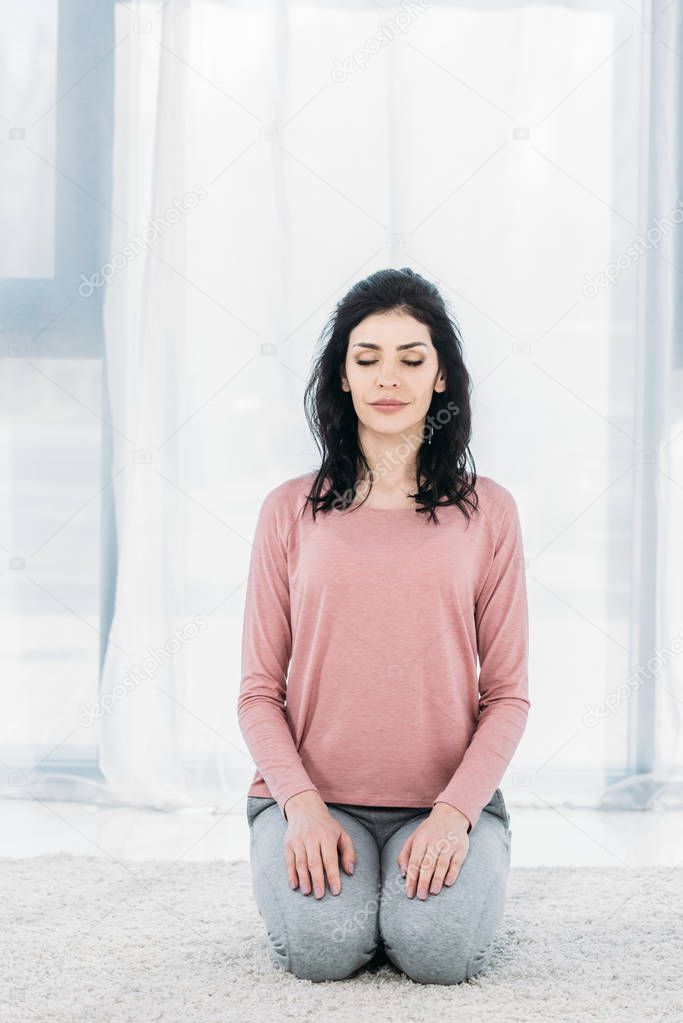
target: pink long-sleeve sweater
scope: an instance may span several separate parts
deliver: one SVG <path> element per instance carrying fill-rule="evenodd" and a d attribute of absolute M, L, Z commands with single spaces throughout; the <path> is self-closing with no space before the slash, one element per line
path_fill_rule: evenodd
<path fill-rule="evenodd" d="M 528 613 L 521 530 L 516 503 L 509 491 L 489 477 L 477 477 L 478 508 L 468 526 L 458 506 L 437 509 L 438 526 L 413 509 L 378 509 L 364 506 L 318 514 L 314 524 L 309 506 L 300 514 L 315 474 L 310 472 L 288 480 L 269 492 L 262 503 L 254 536 L 243 621 L 241 686 L 238 701 L 239 726 L 257 769 L 247 795 L 273 796 L 285 816 L 285 801 L 303 790 L 316 789 L 324 801 L 382 806 L 428 807 L 441 800 L 459 808 L 473 827 L 498 786 L 524 732 L 528 714 Z"/>

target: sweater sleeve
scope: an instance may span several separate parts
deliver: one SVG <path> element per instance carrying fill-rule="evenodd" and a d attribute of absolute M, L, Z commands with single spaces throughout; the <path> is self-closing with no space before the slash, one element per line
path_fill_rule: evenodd
<path fill-rule="evenodd" d="M 517 505 L 509 491 L 505 491 L 505 503 L 491 563 L 475 604 L 475 618 L 479 664 L 479 715 L 475 731 L 462 760 L 451 779 L 433 802 L 444 801 L 454 806 L 468 817 L 471 831 L 499 784 L 518 746 L 526 726 L 530 702 L 528 695 L 528 611 L 522 535 Z"/>
<path fill-rule="evenodd" d="M 264 499 L 257 521 L 251 553 L 242 632 L 242 671 L 237 710 L 240 729 L 253 760 L 286 819 L 284 805 L 290 797 L 304 790 L 317 789 L 305 769 L 296 747 L 285 710 L 286 680 L 291 653 L 291 629 L 287 556 L 282 536 L 288 526 L 277 488 Z"/>

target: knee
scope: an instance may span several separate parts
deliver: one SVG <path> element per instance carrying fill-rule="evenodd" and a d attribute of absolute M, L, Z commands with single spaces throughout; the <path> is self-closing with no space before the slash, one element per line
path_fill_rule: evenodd
<path fill-rule="evenodd" d="M 328 928 L 312 927 L 308 921 L 300 920 L 295 923 L 289 921 L 286 928 L 268 929 L 270 957 L 277 967 L 301 979 L 317 982 L 348 978 L 371 961 L 377 949 L 378 935 L 375 928 L 355 925 L 352 921 L 341 921 Z"/>
<path fill-rule="evenodd" d="M 382 922 L 382 936 L 387 956 L 393 964 L 415 982 L 425 984 L 455 985 L 470 979 L 486 968 L 491 958 L 493 947 L 493 940 L 484 944 L 473 941 L 473 935 L 462 928 L 426 932 L 423 928 L 412 926 L 398 916 L 393 916 Z"/>

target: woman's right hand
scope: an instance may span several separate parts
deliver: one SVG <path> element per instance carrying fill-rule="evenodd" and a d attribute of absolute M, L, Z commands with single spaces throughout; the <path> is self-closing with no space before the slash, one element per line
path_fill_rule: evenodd
<path fill-rule="evenodd" d="M 288 878 L 291 889 L 300 888 L 302 894 L 309 895 L 312 887 L 316 898 L 322 898 L 325 892 L 325 874 L 332 894 L 337 895 L 341 890 L 339 860 L 347 874 L 352 874 L 355 862 L 355 850 L 350 836 L 333 816 L 316 790 L 305 790 L 287 799 L 284 809 L 288 824 L 284 844 Z"/>

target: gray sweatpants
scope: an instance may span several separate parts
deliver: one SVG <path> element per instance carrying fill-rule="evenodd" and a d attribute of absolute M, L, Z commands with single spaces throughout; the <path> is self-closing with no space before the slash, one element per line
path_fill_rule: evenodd
<path fill-rule="evenodd" d="M 340 867 L 341 892 L 334 897 L 327 886 L 320 900 L 289 887 L 284 851 L 287 823 L 274 799 L 250 796 L 247 800 L 253 895 L 267 931 L 269 954 L 275 966 L 305 979 L 320 981 L 347 978 L 369 963 L 377 953 L 380 963 L 383 955 L 415 982 L 453 984 L 473 977 L 489 964 L 495 932 L 503 917 L 509 872 L 511 835 L 509 815 L 500 788 L 496 790 L 469 835 L 469 850 L 455 882 L 425 900 L 408 897 L 396 859 L 404 842 L 432 808 L 376 807 L 328 802 L 329 811 L 351 836 L 356 852 L 355 872 L 350 876 Z"/>

